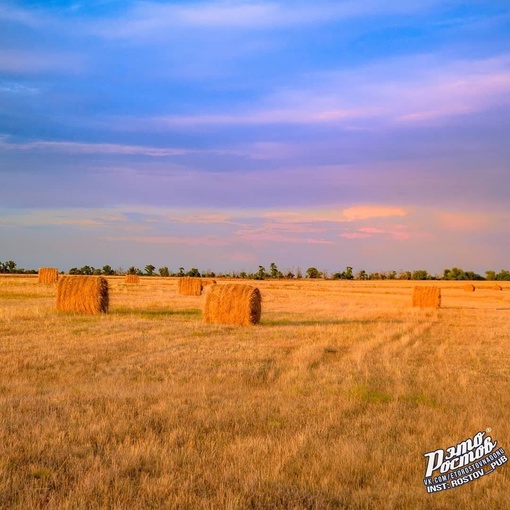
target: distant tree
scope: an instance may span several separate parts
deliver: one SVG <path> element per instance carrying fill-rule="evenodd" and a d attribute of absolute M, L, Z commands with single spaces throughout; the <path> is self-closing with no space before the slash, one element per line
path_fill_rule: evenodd
<path fill-rule="evenodd" d="M 401 271 L 398 275 L 398 279 L 401 280 L 411 280 L 412 276 L 412 273 L 409 271 Z"/>
<path fill-rule="evenodd" d="M 314 278 L 319 278 L 322 276 L 320 272 L 317 268 L 313 267 L 309 267 L 306 271 L 306 277 L 309 278 L 316 279 Z"/>
<path fill-rule="evenodd" d="M 102 270 L 98 268 L 91 268 L 93 269 L 92 274 L 97 276 L 102 274 Z"/>
<path fill-rule="evenodd" d="M 289 279 L 293 279 L 295 276 L 295 275 L 292 270 L 293 269 L 288 269 L 285 273 L 285 278 Z"/>
<path fill-rule="evenodd" d="M 156 268 L 155 267 L 154 265 L 149 264 L 145 266 L 145 272 L 147 276 L 154 276 L 154 272 Z"/>
<path fill-rule="evenodd" d="M 368 278 L 368 276 L 365 270 L 363 269 L 361 269 L 356 275 L 356 279 L 361 280 L 367 280 Z"/>
<path fill-rule="evenodd" d="M 269 276 L 274 279 L 278 279 L 283 278 L 283 274 L 278 268 L 274 262 L 273 261 L 270 265 L 270 271 Z"/>
<path fill-rule="evenodd" d="M 448 280 L 466 280 L 467 278 L 464 270 L 461 269 L 456 267 L 454 267 L 450 269 L 445 269 L 443 273 L 443 279 Z"/>
<path fill-rule="evenodd" d="M 388 271 L 387 275 L 387 279 L 393 280 L 396 279 L 397 275 L 397 272 L 393 270 L 392 271 Z"/>
<path fill-rule="evenodd" d="M 111 275 L 115 274 L 114 270 L 108 265 L 104 265 L 102 269 L 102 274 L 107 275 Z"/>
<path fill-rule="evenodd" d="M 69 270 L 69 275 L 78 275 L 82 274 L 80 270 L 78 268 L 74 267 Z"/>
<path fill-rule="evenodd" d="M 353 272 L 353 268 L 349 266 L 347 266 L 345 270 L 342 272 L 336 272 L 332 274 L 332 279 L 345 279 L 352 280 L 354 277 Z"/>
<path fill-rule="evenodd" d="M 486 279 L 482 276 L 472 271 L 466 271 L 465 274 L 467 280 L 484 280 Z"/>
<path fill-rule="evenodd" d="M 241 271 L 239 275 L 239 277 L 244 279 L 248 278 L 248 276 L 246 272 L 245 271 Z"/>
<path fill-rule="evenodd" d="M 14 261 L 10 260 L 2 264 L 3 268 L 2 272 L 7 273 L 14 273 L 17 265 Z"/>
<path fill-rule="evenodd" d="M 486 276 L 486 280 L 487 280 L 491 281 L 496 280 L 496 272 L 492 270 L 489 270 L 485 272 Z"/>
<path fill-rule="evenodd" d="M 139 273 L 139 269 L 138 269 L 134 266 L 128 267 L 127 274 L 131 275 L 135 275 Z"/>
<path fill-rule="evenodd" d="M 194 277 L 200 277 L 201 275 L 198 269 L 197 268 L 193 268 L 185 274 L 187 275 L 185 276 Z"/>
<path fill-rule="evenodd" d="M 430 277 L 427 271 L 422 269 L 421 270 L 417 270 L 413 271 L 411 279 L 414 280 L 426 280 L 430 279 Z"/>
<path fill-rule="evenodd" d="M 296 278 L 299 279 L 303 278 L 302 271 L 300 267 L 298 266 L 296 269 Z"/>
<path fill-rule="evenodd" d="M 510 271 L 502 269 L 496 276 L 496 279 L 500 281 L 510 281 Z"/>
<path fill-rule="evenodd" d="M 185 276 L 185 271 L 184 267 L 180 267 L 179 270 L 178 275 L 176 276 L 183 277 Z"/>
<path fill-rule="evenodd" d="M 94 268 L 90 266 L 86 265 L 81 268 L 80 269 L 80 274 L 87 275 L 92 275 L 94 271 Z"/>
<path fill-rule="evenodd" d="M 268 276 L 266 270 L 264 266 L 260 265 L 259 264 L 259 269 L 257 273 L 255 273 L 254 278 L 254 279 L 259 280 L 265 280 L 267 277 Z"/>
<path fill-rule="evenodd" d="M 170 273 L 168 267 L 164 266 L 166 267 L 159 268 L 158 271 L 160 276 L 163 277 L 169 277 L 170 275 Z"/>

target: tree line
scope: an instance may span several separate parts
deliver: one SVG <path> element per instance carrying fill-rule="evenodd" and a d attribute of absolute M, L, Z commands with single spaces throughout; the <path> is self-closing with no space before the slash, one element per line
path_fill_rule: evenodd
<path fill-rule="evenodd" d="M 467 280 L 510 281 L 510 271 L 503 269 L 498 272 L 491 270 L 486 271 L 484 276 L 471 271 L 466 271 L 458 267 L 454 267 L 444 270 L 442 275 L 432 275 L 423 269 L 411 271 L 404 271 L 368 272 L 362 269 L 354 273 L 353 267 L 347 266 L 343 271 L 331 272 L 324 270 L 320 270 L 315 267 L 309 267 L 303 272 L 300 267 L 282 270 L 281 271 L 273 261 L 268 269 L 260 264 L 257 272 L 235 271 L 224 273 L 216 273 L 210 270 L 201 271 L 196 268 L 186 269 L 181 267 L 174 273 L 166 266 L 158 268 L 151 264 L 146 265 L 143 270 L 134 266 L 129 267 L 126 271 L 122 268 L 113 269 L 110 265 L 104 265 L 101 269 L 86 265 L 80 268 L 74 267 L 69 270 L 68 275 L 102 275 L 109 276 L 131 274 L 142 276 L 179 277 L 189 276 L 194 277 L 224 277 L 259 280 L 274 279 L 299 279 L 303 278 L 316 279 L 347 280 Z M 5 262 L 0 262 L 0 274 L 37 274 L 36 270 L 32 269 L 26 270 L 18 267 L 14 261 L 10 260 Z"/>

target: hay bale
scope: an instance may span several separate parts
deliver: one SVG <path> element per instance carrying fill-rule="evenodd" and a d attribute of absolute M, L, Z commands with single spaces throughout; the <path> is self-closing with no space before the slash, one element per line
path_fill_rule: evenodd
<path fill-rule="evenodd" d="M 38 283 L 51 284 L 58 282 L 58 269 L 56 268 L 43 267 L 38 269 Z"/>
<path fill-rule="evenodd" d="M 205 295 L 204 318 L 206 323 L 227 324 L 248 325 L 259 324 L 261 315 L 261 295 L 259 289 L 249 285 L 239 284 L 228 284 L 224 285 L 212 285 L 207 288 Z"/>
<path fill-rule="evenodd" d="M 502 291 L 503 290 L 502 286 L 498 285 L 500 284 L 494 283 L 491 287 L 492 290 Z"/>
<path fill-rule="evenodd" d="M 140 280 L 140 279 L 139 275 L 135 274 L 126 274 L 125 281 L 126 284 L 139 284 Z"/>
<path fill-rule="evenodd" d="M 413 292 L 412 303 L 414 307 L 424 307 L 441 308 L 441 291 L 439 287 L 427 286 L 425 287 L 415 287 Z"/>
<path fill-rule="evenodd" d="M 469 292 L 473 292 L 477 289 L 476 288 L 473 284 L 467 284 L 463 286 L 464 291 Z"/>
<path fill-rule="evenodd" d="M 206 286 L 213 285 L 217 283 L 216 280 L 209 278 L 201 278 L 202 291 Z"/>
<path fill-rule="evenodd" d="M 202 285 L 201 278 L 195 277 L 181 277 L 178 281 L 178 293 L 182 295 L 195 296 L 200 296 L 202 292 Z"/>
<path fill-rule="evenodd" d="M 56 306 L 58 311 L 92 314 L 103 313 L 107 313 L 109 304 L 108 283 L 104 277 L 94 276 L 65 276 L 58 280 Z"/>

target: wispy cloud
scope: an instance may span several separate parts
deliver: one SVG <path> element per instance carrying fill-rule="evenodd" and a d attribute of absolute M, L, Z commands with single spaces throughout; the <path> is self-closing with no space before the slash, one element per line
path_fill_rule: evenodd
<path fill-rule="evenodd" d="M 248 29 L 257 30 L 321 24 L 334 21 L 348 20 L 362 16 L 394 15 L 424 12 L 432 6 L 438 4 L 440 0 L 427 0 L 402 2 L 396 0 L 383 3 L 376 0 L 362 0 L 324 1 L 315 2 L 297 1 L 290 4 L 279 1 L 220 0 L 214 1 L 187 2 L 181 5 L 150 2 L 137 3 L 113 25 L 97 25 L 98 34 L 108 38 L 145 37 L 158 37 L 169 32 L 170 28 L 185 27 L 208 29 Z"/>
<path fill-rule="evenodd" d="M 351 240 L 356 239 L 364 239 L 381 237 L 382 238 L 392 240 L 397 240 L 404 241 L 410 239 L 411 235 L 406 225 L 397 224 L 390 227 L 391 228 L 369 227 L 360 227 L 353 231 L 345 232 L 338 235 L 339 237 Z"/>
<path fill-rule="evenodd" d="M 166 147 L 159 147 L 128 145 L 107 143 L 89 143 L 62 141 L 49 141 L 41 140 L 19 143 L 9 142 L 6 137 L 0 137 L 0 150 L 23 151 L 36 151 L 63 152 L 75 154 L 87 154 L 120 155 L 132 156 L 137 155 L 147 156 L 156 158 L 200 153 L 207 154 L 224 154 L 229 153 L 233 155 L 234 151 L 220 150 L 206 150 Z"/>
<path fill-rule="evenodd" d="M 385 126 L 406 123 L 421 123 L 439 120 L 449 117 L 469 114 L 504 105 L 510 105 L 510 55 L 506 55 L 485 59 L 457 60 L 436 55 L 417 55 L 391 59 L 345 71 L 328 71 L 304 77 L 296 85 L 276 90 L 258 100 L 256 104 L 245 108 L 239 103 L 227 112 L 187 114 L 183 115 L 161 115 L 139 119 L 134 124 L 162 130 L 169 128 L 199 128 L 205 126 L 225 127 L 242 125 L 247 126 L 289 124 L 312 126 L 323 125 L 338 125 L 349 130 L 373 130 Z"/>
<path fill-rule="evenodd" d="M 67 74 L 77 74 L 83 72 L 86 68 L 86 62 L 84 57 L 76 53 L 72 54 L 65 51 L 59 51 L 53 50 L 44 52 L 37 49 L 30 50 L 12 49 L 0 49 L 0 72 L 7 73 L 15 73 L 34 74 L 51 71 Z"/>
<path fill-rule="evenodd" d="M 355 206 L 343 210 L 343 217 L 348 221 L 357 221 L 377 218 L 400 217 L 406 216 L 407 212 L 404 208 L 400 207 L 388 206 L 366 205 L 361 205 Z"/>

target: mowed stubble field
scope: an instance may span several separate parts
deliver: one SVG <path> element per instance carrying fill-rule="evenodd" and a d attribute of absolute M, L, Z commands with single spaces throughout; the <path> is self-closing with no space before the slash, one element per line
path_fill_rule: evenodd
<path fill-rule="evenodd" d="M 55 309 L 56 285 L 37 284 L 37 277 L 0 277 L 0 508 L 337 509 L 452 509 L 509 509 L 510 465 L 504 465 L 492 474 L 447 492 L 428 494 L 424 486 L 425 460 L 423 453 L 455 444 L 489 427 L 501 447 L 510 452 L 510 283 L 503 282 L 503 291 L 491 290 L 489 282 L 476 282 L 476 292 L 464 292 L 461 282 L 421 282 L 417 285 L 441 285 L 443 306 L 440 310 L 411 308 L 412 281 L 279 281 L 245 282 L 259 287 L 264 301 L 260 325 L 245 327 L 204 324 L 201 311 L 203 297 L 179 296 L 175 278 L 142 278 L 139 285 L 127 285 L 123 278 L 109 277 L 110 311 L 107 315 L 88 316 L 58 313 Z"/>

